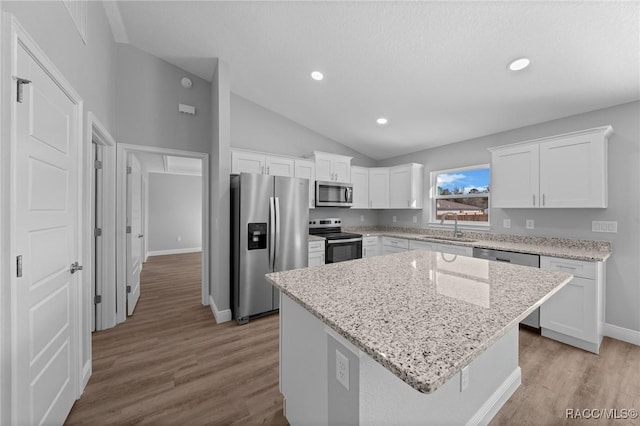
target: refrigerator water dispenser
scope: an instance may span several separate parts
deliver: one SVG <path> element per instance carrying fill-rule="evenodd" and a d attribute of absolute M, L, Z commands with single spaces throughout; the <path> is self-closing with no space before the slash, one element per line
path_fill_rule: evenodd
<path fill-rule="evenodd" d="M 267 223 L 248 223 L 248 250 L 265 249 L 267 248 Z"/>

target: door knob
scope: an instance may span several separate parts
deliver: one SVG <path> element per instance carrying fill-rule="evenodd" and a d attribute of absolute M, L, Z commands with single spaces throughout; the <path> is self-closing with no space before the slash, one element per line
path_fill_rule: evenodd
<path fill-rule="evenodd" d="M 139 234 L 138 237 L 138 238 L 142 238 L 143 236 L 143 234 Z"/>
<path fill-rule="evenodd" d="M 70 267 L 70 273 L 73 274 L 78 271 L 79 271 L 83 270 L 83 266 L 79 265 L 77 261 L 73 263 L 72 263 Z"/>

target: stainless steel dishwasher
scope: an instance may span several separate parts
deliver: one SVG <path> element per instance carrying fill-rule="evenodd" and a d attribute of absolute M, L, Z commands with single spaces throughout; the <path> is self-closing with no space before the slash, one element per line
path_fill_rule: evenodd
<path fill-rule="evenodd" d="M 532 254 L 513 252 L 489 249 L 477 248 L 473 248 L 473 257 L 489 260 L 510 263 L 538 268 L 540 267 L 540 256 Z M 523 320 L 520 323 L 537 329 L 540 329 L 540 322 L 539 318 L 540 312 L 538 308 Z"/>

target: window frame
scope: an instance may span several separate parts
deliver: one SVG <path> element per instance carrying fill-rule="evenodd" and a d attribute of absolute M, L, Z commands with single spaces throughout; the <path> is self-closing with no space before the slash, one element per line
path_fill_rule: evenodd
<path fill-rule="evenodd" d="M 435 170 L 430 172 L 430 186 L 429 209 L 429 225 L 432 227 L 444 227 L 448 228 L 454 224 L 454 220 L 446 219 L 442 225 L 437 218 L 437 199 L 468 198 L 488 198 L 487 218 L 487 222 L 467 221 L 458 220 L 458 224 L 459 228 L 468 229 L 486 229 L 491 227 L 491 192 L 474 194 L 458 194 L 443 196 L 437 195 L 437 175 L 480 169 L 489 169 L 489 174 L 490 178 L 489 185 L 491 189 L 491 167 L 490 163 L 483 163 L 474 165 L 454 168 L 441 170 Z"/>

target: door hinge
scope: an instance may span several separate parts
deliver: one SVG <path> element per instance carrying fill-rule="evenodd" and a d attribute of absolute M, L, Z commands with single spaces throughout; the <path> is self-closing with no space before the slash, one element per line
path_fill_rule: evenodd
<path fill-rule="evenodd" d="M 131 293 L 131 286 L 129 285 L 127 285 L 126 288 L 127 293 Z"/>
<path fill-rule="evenodd" d="M 132 174 L 132 170 L 131 166 L 127 166 L 127 174 Z"/>
<path fill-rule="evenodd" d="M 94 168 L 98 170 L 102 169 L 103 165 L 102 161 L 96 160 L 94 162 Z"/>
<path fill-rule="evenodd" d="M 102 236 L 102 229 L 100 228 L 95 228 L 94 231 L 94 237 L 98 237 Z"/>
<path fill-rule="evenodd" d="M 23 102 L 23 85 L 32 83 L 29 79 L 16 78 L 17 88 L 17 98 L 16 100 L 19 104 Z"/>
<path fill-rule="evenodd" d="M 133 231 L 132 230 L 131 226 L 126 226 L 126 233 L 129 234 Z"/>
<path fill-rule="evenodd" d="M 22 255 L 18 255 L 16 260 L 17 278 L 22 277 Z"/>
<path fill-rule="evenodd" d="M 101 295 L 95 295 L 94 302 L 94 304 L 98 304 L 102 302 L 102 298 Z"/>

